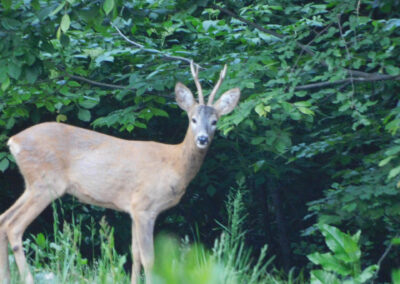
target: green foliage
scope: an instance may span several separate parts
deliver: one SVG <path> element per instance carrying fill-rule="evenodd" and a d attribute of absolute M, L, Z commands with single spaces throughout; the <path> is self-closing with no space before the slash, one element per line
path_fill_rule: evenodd
<path fill-rule="evenodd" d="M 6 209 L 19 192 L 13 189 L 21 186 L 13 159 L 6 148 L 7 139 L 24 128 L 43 121 L 65 122 L 125 138 L 178 143 L 185 131 L 186 121 L 174 101 L 174 84 L 179 80 L 195 90 L 187 62 L 178 58 L 191 59 L 202 66 L 200 77 L 207 96 L 224 63 L 228 64 L 228 72 L 220 93 L 232 87 L 241 87 L 241 99 L 236 111 L 217 122 L 219 129 L 199 177 L 190 185 L 188 194 L 179 207 L 160 219 L 160 227 L 184 235 L 190 233 L 190 225 L 196 222 L 206 243 L 210 245 L 217 236 L 213 230 L 214 220 L 224 215 L 221 209 L 230 188 L 239 180 L 250 190 L 244 201 L 249 210 L 248 227 L 252 229 L 248 240 L 260 250 L 267 241 L 279 264 L 284 260 L 282 246 L 292 248 L 291 264 L 303 268 L 305 256 L 319 244 L 309 236 L 315 222 L 339 225 L 348 230 L 363 230 L 362 242 L 369 263 L 375 263 L 385 246 L 399 231 L 400 124 L 399 89 L 400 52 L 399 1 L 276 1 L 117 1 L 1 0 L 0 9 L 0 168 L 1 208 Z M 388 281 L 392 269 L 391 265 L 398 265 L 396 251 L 391 251 L 380 277 Z M 119 34 L 117 28 L 136 45 L 129 43 Z M 274 198 L 276 190 L 281 198 Z M 90 214 L 82 212 L 86 220 Z"/>
<path fill-rule="evenodd" d="M 361 269 L 361 251 L 359 245 L 361 231 L 358 231 L 356 234 L 352 235 L 345 234 L 335 227 L 324 224 L 317 226 L 325 238 L 325 242 L 331 252 L 323 253 L 315 252 L 307 256 L 312 263 L 322 266 L 322 270 L 311 270 L 311 283 L 316 284 L 321 283 L 365 283 L 373 278 L 375 272 L 378 268 L 378 265 L 371 265 L 362 270 Z"/>

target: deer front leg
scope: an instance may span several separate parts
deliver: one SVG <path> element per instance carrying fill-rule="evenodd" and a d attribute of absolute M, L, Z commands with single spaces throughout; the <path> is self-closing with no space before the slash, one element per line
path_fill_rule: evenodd
<path fill-rule="evenodd" d="M 135 213 L 134 216 L 136 236 L 140 254 L 140 259 L 144 269 L 146 280 L 146 284 L 152 284 L 151 275 L 152 269 L 154 262 L 154 248 L 153 235 L 155 220 L 155 215 L 153 212 L 141 211 Z"/>
<path fill-rule="evenodd" d="M 132 218 L 132 262 L 133 260 L 132 267 L 131 284 L 136 284 L 140 282 L 140 272 L 141 266 L 140 253 L 139 246 L 137 240 L 134 220 Z"/>

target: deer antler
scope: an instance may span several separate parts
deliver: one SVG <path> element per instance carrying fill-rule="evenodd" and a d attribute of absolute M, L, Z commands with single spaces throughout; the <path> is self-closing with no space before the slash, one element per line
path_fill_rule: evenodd
<path fill-rule="evenodd" d="M 212 105 L 214 98 L 216 94 L 216 93 L 220 87 L 225 77 L 227 69 L 227 65 L 225 63 L 223 70 L 221 71 L 219 79 L 211 93 L 209 97 L 207 105 L 210 106 Z"/>
<path fill-rule="evenodd" d="M 202 88 L 198 78 L 199 68 L 197 64 L 196 63 L 196 68 L 194 65 L 193 59 L 190 64 L 190 67 L 192 75 L 194 79 L 195 83 L 196 86 L 198 91 L 199 103 L 200 105 L 204 105 L 204 99 L 202 91 Z"/>

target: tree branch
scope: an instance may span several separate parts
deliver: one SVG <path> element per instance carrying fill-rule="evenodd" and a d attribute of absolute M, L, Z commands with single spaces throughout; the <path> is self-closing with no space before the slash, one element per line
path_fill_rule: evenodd
<path fill-rule="evenodd" d="M 156 49 L 150 49 L 146 48 L 141 44 L 131 40 L 121 32 L 121 30 L 113 24 L 111 22 L 111 25 L 115 28 L 118 33 L 124 40 L 138 48 L 146 52 L 160 55 L 162 57 L 170 60 L 174 60 L 183 61 L 189 64 L 191 63 L 192 59 L 179 56 L 170 55 Z M 196 63 L 194 63 L 194 65 L 201 69 L 205 69 Z"/>
<path fill-rule="evenodd" d="M 72 79 L 85 82 L 90 84 L 93 85 L 106 88 L 115 89 L 126 89 L 132 91 L 136 91 L 136 89 L 128 86 L 124 86 L 113 84 L 104 83 L 92 80 L 84 77 L 66 73 L 64 76 L 68 77 Z M 170 95 L 166 95 L 158 94 L 155 96 L 159 96 L 164 97 L 170 99 L 174 97 Z"/>
<path fill-rule="evenodd" d="M 298 86 L 297 86 L 293 89 L 297 91 L 300 90 L 305 90 L 324 87 L 338 85 L 345 83 L 358 82 L 371 82 L 375 81 L 394 80 L 400 80 L 400 76 L 385 75 L 379 74 L 369 74 L 369 76 L 365 77 L 363 77 L 349 78 L 331 82 L 322 82 L 309 84 Z"/>
<path fill-rule="evenodd" d="M 70 74 L 66 74 L 64 75 L 72 79 L 85 82 L 96 86 L 114 89 L 126 89 L 134 91 L 136 89 L 132 88 L 127 87 L 129 86 L 124 86 L 112 84 L 104 83 L 96 81 L 80 76 Z"/>

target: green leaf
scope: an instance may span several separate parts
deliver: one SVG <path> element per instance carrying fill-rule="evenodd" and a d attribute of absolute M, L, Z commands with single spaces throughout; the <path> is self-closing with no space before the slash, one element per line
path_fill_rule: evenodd
<path fill-rule="evenodd" d="M 395 177 L 399 174 L 400 174 L 400 166 L 398 166 L 396 167 L 391 170 L 390 171 L 388 175 L 388 179 L 391 179 Z"/>
<path fill-rule="evenodd" d="M 32 0 L 31 3 L 32 7 L 37 11 L 40 10 L 40 5 L 39 0 Z"/>
<path fill-rule="evenodd" d="M 79 102 L 79 105 L 86 109 L 91 109 L 95 107 L 95 106 L 99 104 L 100 100 L 96 98 L 89 98 L 91 99 L 87 99 L 83 101 Z"/>
<path fill-rule="evenodd" d="M 393 238 L 391 241 L 392 244 L 395 245 L 400 245 L 400 238 L 396 237 L 398 238 Z"/>
<path fill-rule="evenodd" d="M 147 125 L 141 122 L 137 121 L 135 121 L 134 124 L 135 126 L 141 128 L 145 128 L 143 129 L 147 128 Z"/>
<path fill-rule="evenodd" d="M 25 69 L 25 76 L 28 83 L 33 84 L 37 79 L 39 75 L 39 70 L 36 68 L 32 68 L 34 67 Z"/>
<path fill-rule="evenodd" d="M 44 249 L 46 246 L 46 239 L 43 233 L 39 233 L 36 237 L 35 239 L 36 243 L 40 248 Z"/>
<path fill-rule="evenodd" d="M 255 108 L 255 112 L 260 116 L 264 116 L 265 112 L 264 111 L 264 105 L 262 104 L 258 104 Z"/>
<path fill-rule="evenodd" d="M 215 26 L 216 25 L 216 21 L 208 20 L 204 20 L 206 21 L 203 21 L 202 25 L 205 31 L 207 32 L 210 28 L 211 27 Z"/>
<path fill-rule="evenodd" d="M 400 269 L 394 269 L 392 272 L 392 283 L 397 284 L 395 283 L 400 283 Z"/>
<path fill-rule="evenodd" d="M 105 0 L 104 4 L 103 5 L 103 9 L 107 16 L 113 9 L 114 7 L 114 0 Z"/>
<path fill-rule="evenodd" d="M 9 160 L 7 158 L 3 158 L 0 162 L 0 171 L 4 172 L 9 166 Z"/>
<path fill-rule="evenodd" d="M 265 160 L 260 160 L 258 161 L 257 162 L 253 164 L 253 169 L 256 174 L 263 166 L 266 163 Z"/>
<path fill-rule="evenodd" d="M 257 145 L 263 143 L 265 141 L 265 137 L 256 137 L 252 139 L 251 142 L 252 145 Z"/>
<path fill-rule="evenodd" d="M 326 244 L 330 249 L 338 258 L 347 263 L 352 262 L 359 261 L 361 256 L 361 252 L 357 243 L 352 238 L 352 237 L 342 232 L 338 229 L 332 226 L 327 225 L 323 224 L 319 226 L 322 234 L 324 235 Z"/>
<path fill-rule="evenodd" d="M 307 258 L 315 264 L 320 265 L 321 265 L 324 270 L 335 272 L 344 276 L 349 275 L 352 271 L 351 266 L 345 263 L 330 253 L 326 253 L 322 254 L 321 254 L 317 252 L 307 255 Z"/>
<path fill-rule="evenodd" d="M 7 75 L 5 80 L 1 85 L 1 90 L 4 91 L 8 88 L 11 82 L 9 77 Z"/>
<path fill-rule="evenodd" d="M 315 114 L 314 111 L 313 111 L 310 109 L 305 107 L 299 106 L 297 106 L 298 110 L 304 114 L 309 115 L 313 115 Z"/>
<path fill-rule="evenodd" d="M 387 164 L 394 158 L 396 157 L 394 156 L 390 156 L 380 161 L 378 165 L 381 167 L 386 165 Z"/>
<path fill-rule="evenodd" d="M 65 34 L 64 33 L 60 35 L 59 39 L 62 46 L 65 47 L 69 45 L 70 41 L 69 37 Z"/>
<path fill-rule="evenodd" d="M 299 102 L 295 102 L 294 105 L 298 107 L 310 107 L 311 105 L 312 104 L 308 101 L 297 101 Z"/>
<path fill-rule="evenodd" d="M 311 274 L 311 284 L 340 284 L 340 282 L 338 278 L 333 274 L 322 270 L 312 270 L 310 274 Z"/>
<path fill-rule="evenodd" d="M 168 117 L 169 117 L 168 113 L 165 111 L 161 109 L 155 108 L 149 108 L 149 109 L 155 116 Z"/>
<path fill-rule="evenodd" d="M 352 236 L 351 237 L 354 242 L 358 244 L 360 239 L 361 234 L 361 230 L 358 231 Z"/>
<path fill-rule="evenodd" d="M 21 66 L 13 62 L 10 62 L 8 65 L 8 73 L 10 77 L 16 80 L 18 80 L 20 76 L 21 72 Z"/>
<path fill-rule="evenodd" d="M 5 10 L 9 10 L 10 9 L 12 4 L 12 0 L 2 0 L 1 2 Z"/>
<path fill-rule="evenodd" d="M 67 116 L 63 114 L 60 114 L 56 116 L 56 121 L 59 122 L 63 122 L 67 120 Z"/>
<path fill-rule="evenodd" d="M 258 104 L 255 108 L 256 109 L 254 109 L 257 114 L 261 117 L 261 116 L 266 117 L 266 116 L 271 110 L 271 106 L 265 106 L 265 105 L 261 103 L 262 104 Z"/>
<path fill-rule="evenodd" d="M 49 14 L 49 16 L 53 16 L 59 12 L 65 5 L 66 2 L 63 1 L 58 7 Z"/>
<path fill-rule="evenodd" d="M 394 67 L 396 66 L 388 65 L 390 66 L 386 66 L 385 68 L 388 74 L 394 76 L 400 75 L 400 68 L 398 67 Z"/>
<path fill-rule="evenodd" d="M 396 145 L 396 146 L 391 147 L 385 151 L 385 155 L 391 156 L 400 153 L 400 145 Z"/>
<path fill-rule="evenodd" d="M 60 26 L 62 32 L 65 33 L 67 32 L 70 27 L 70 18 L 68 14 L 65 14 L 62 18 Z"/>
<path fill-rule="evenodd" d="M 78 118 L 83 121 L 87 122 L 91 120 L 91 115 L 90 111 L 86 109 L 80 108 L 78 114 Z"/>
<path fill-rule="evenodd" d="M 207 194 L 211 197 L 212 197 L 214 196 L 216 192 L 216 188 L 214 186 L 210 185 L 209 185 L 206 190 Z"/>
<path fill-rule="evenodd" d="M 370 266 L 369 266 L 362 271 L 360 275 L 359 275 L 354 279 L 356 283 L 365 283 L 372 278 L 379 267 L 378 265 L 372 265 Z"/>
<path fill-rule="evenodd" d="M 292 112 L 291 111 L 290 116 L 293 120 L 300 120 L 301 118 L 301 114 L 298 112 Z"/>

